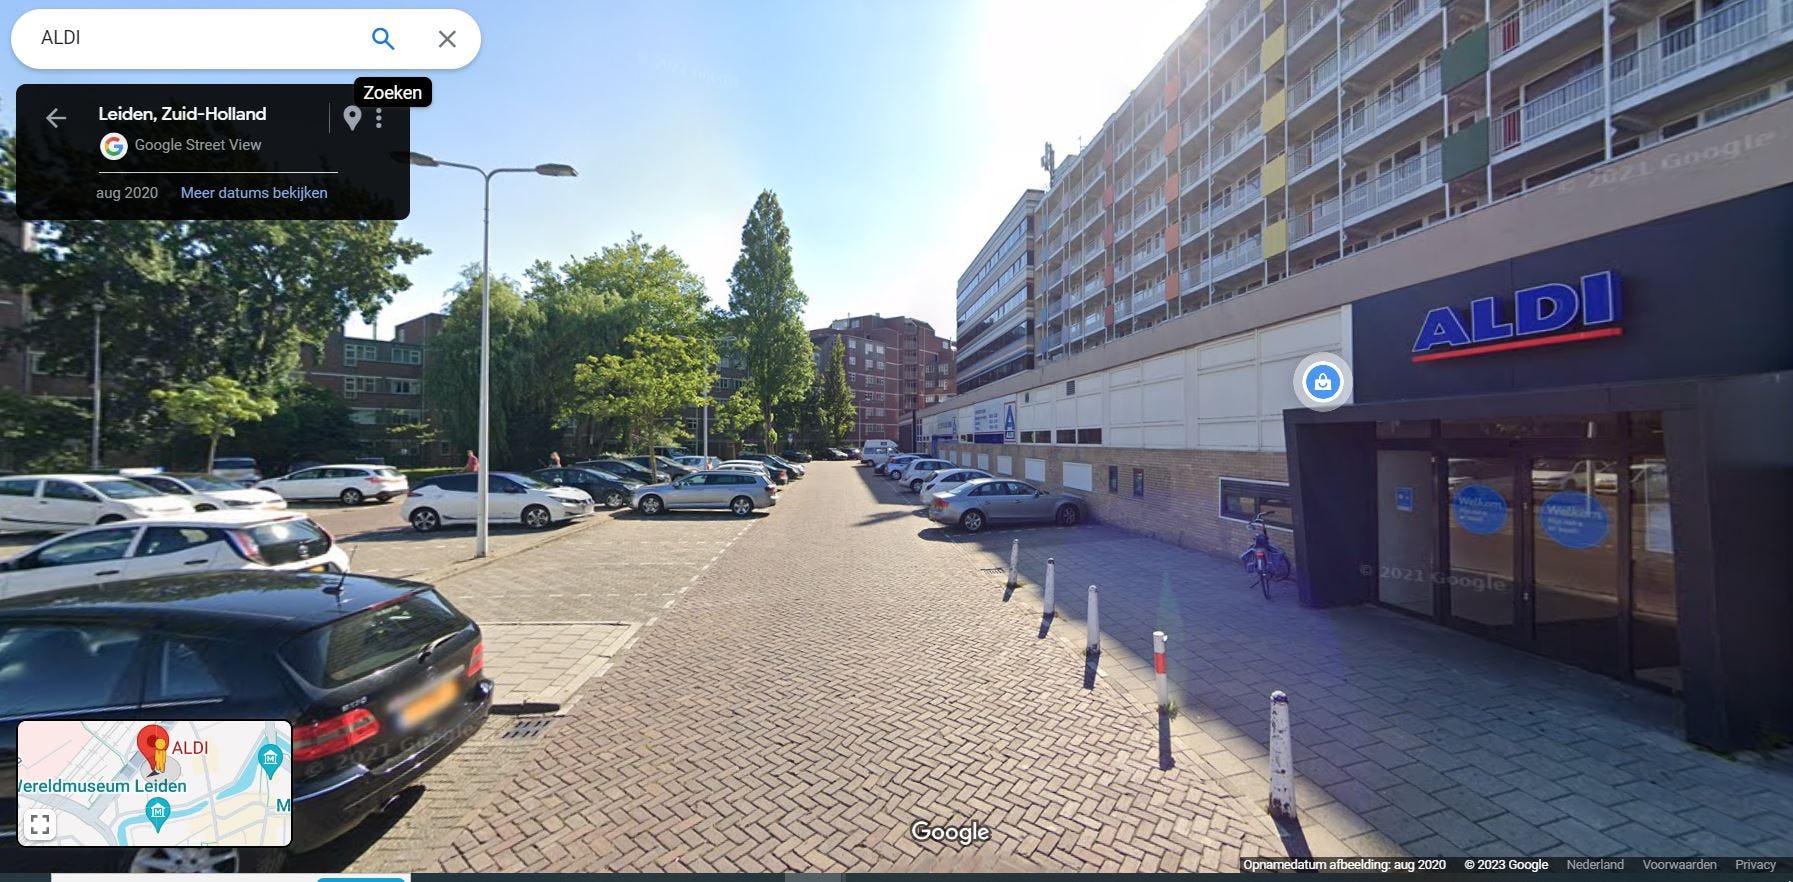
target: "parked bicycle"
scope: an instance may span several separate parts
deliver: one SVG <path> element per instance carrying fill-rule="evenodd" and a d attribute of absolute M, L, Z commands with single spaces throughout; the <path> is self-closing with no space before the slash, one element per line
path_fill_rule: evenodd
<path fill-rule="evenodd" d="M 1262 512 L 1249 523 L 1254 533 L 1252 544 L 1239 557 L 1247 572 L 1255 575 L 1257 584 L 1266 599 L 1270 599 L 1270 584 L 1276 581 L 1292 581 L 1292 566 L 1286 554 L 1270 542 L 1264 516 Z"/>

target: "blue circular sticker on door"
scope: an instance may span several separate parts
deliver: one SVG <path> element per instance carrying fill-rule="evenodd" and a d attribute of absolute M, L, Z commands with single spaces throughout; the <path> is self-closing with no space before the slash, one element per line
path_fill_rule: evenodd
<path fill-rule="evenodd" d="M 1486 535 L 1498 532 L 1507 523 L 1508 503 L 1499 492 L 1484 484 L 1472 484 L 1460 488 L 1453 494 L 1451 506 L 1453 515 L 1458 525 L 1472 534 Z"/>
<path fill-rule="evenodd" d="M 1604 505 L 1592 494 L 1576 490 L 1564 490 L 1550 496 L 1539 509 L 1539 524 L 1548 537 L 1563 547 L 1571 549 L 1588 549 L 1600 545 L 1607 537 L 1610 527 L 1610 516 Z"/>

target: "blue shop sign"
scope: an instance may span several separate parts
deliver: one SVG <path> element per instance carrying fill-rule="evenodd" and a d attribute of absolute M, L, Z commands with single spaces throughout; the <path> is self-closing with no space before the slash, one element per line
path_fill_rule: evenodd
<path fill-rule="evenodd" d="M 1496 490 L 1484 484 L 1472 483 L 1461 488 L 1454 493 L 1451 504 L 1452 513 L 1458 525 L 1472 534 L 1487 535 L 1500 531 L 1505 525 L 1508 514 L 1508 504 L 1504 497 Z"/>
<path fill-rule="evenodd" d="M 1398 512 L 1414 512 L 1414 489 L 1409 486 L 1398 486 L 1395 490 L 1395 507 Z"/>
<path fill-rule="evenodd" d="M 1593 494 L 1577 490 L 1564 490 L 1550 496 L 1539 509 L 1539 524 L 1548 537 L 1565 548 L 1580 550 L 1597 547 L 1605 540 L 1610 529 L 1610 516 L 1605 507 Z"/>
<path fill-rule="evenodd" d="M 1412 348 L 1412 362 L 1424 362 L 1617 336 L 1621 335 L 1619 278 L 1615 272 L 1607 271 L 1583 276 L 1580 289 L 1561 283 L 1551 283 L 1518 290 L 1508 298 L 1484 297 L 1470 301 L 1467 319 L 1452 307 L 1438 307 L 1427 312 Z"/>

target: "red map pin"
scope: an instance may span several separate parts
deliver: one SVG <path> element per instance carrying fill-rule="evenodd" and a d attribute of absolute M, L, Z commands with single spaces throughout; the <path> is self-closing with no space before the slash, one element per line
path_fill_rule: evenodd
<path fill-rule="evenodd" d="M 136 741 L 139 751 L 150 764 L 154 773 L 162 773 L 166 760 L 166 750 L 170 743 L 167 731 L 159 725 L 152 724 L 144 727 L 139 731 Z"/>

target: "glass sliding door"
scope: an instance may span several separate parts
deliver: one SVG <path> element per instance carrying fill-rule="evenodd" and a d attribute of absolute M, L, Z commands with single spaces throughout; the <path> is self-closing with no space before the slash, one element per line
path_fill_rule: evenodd
<path fill-rule="evenodd" d="M 1681 684 L 1678 648 L 1678 610 L 1675 589 L 1675 565 L 1667 461 L 1662 455 L 1634 456 L 1630 469 L 1630 549 L 1632 674 L 1638 679 L 1679 693 Z"/>
<path fill-rule="evenodd" d="M 1526 541 L 1535 647 L 1539 652 L 1584 667 L 1623 675 L 1624 649 L 1619 617 L 1617 487 L 1614 461 L 1594 458 L 1538 458 L 1529 460 L 1529 534 Z"/>
<path fill-rule="evenodd" d="M 1448 526 L 1449 567 L 1446 577 L 1451 622 L 1464 629 L 1511 638 L 1516 622 L 1514 579 L 1516 559 L 1514 503 L 1515 463 L 1510 457 L 1450 457 L 1447 464 L 1449 501 Z"/>

